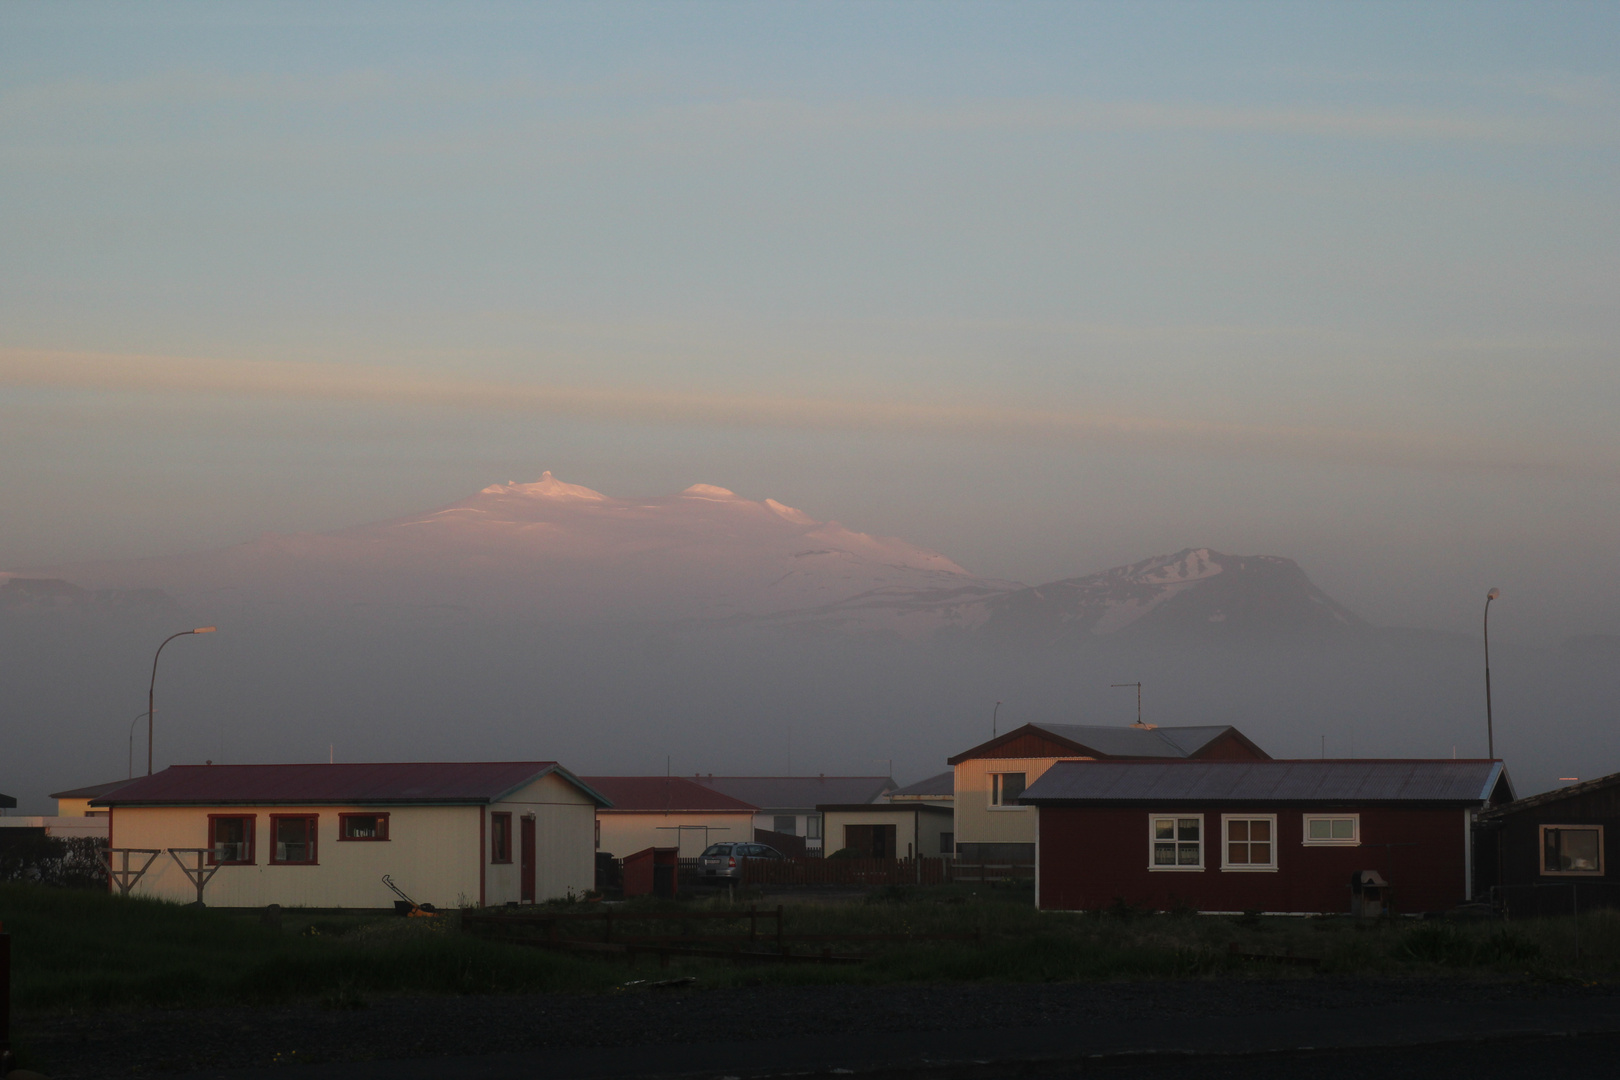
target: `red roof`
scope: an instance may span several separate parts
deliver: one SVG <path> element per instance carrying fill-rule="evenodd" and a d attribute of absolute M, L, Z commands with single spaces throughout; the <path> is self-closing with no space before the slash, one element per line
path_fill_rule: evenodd
<path fill-rule="evenodd" d="M 681 777 L 624 777 L 601 776 L 582 778 L 586 784 L 607 796 L 612 801 L 612 809 L 620 811 L 655 812 L 675 811 L 684 812 L 706 811 L 757 812 L 756 806 Z"/>
<path fill-rule="evenodd" d="M 172 766 L 156 774 L 128 782 L 92 802 L 94 806 L 171 805 L 441 803 L 489 803 L 551 772 L 603 805 L 611 805 L 600 794 L 554 762 L 419 762 L 415 763 L 377 763 Z"/>

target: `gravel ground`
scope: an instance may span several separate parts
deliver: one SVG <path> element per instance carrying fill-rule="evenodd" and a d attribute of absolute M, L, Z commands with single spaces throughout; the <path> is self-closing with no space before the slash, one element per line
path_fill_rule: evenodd
<path fill-rule="evenodd" d="M 553 995 L 378 998 L 358 1008 L 333 1008 L 311 1003 L 273 1007 L 34 1014 L 19 1016 L 14 1029 L 32 1067 L 60 1080 L 154 1076 L 198 1070 L 328 1061 L 389 1060 L 567 1048 L 721 1042 L 874 1032 L 936 1032 L 950 1030 L 1140 1023 L 1144 1016 L 1242 1016 L 1254 1013 L 1427 1002 L 1467 1003 L 1614 994 L 1614 987 L 1549 985 L 1525 981 L 1316 978 L 1015 985 L 995 984 L 884 987 L 628 988 L 605 995 Z"/>

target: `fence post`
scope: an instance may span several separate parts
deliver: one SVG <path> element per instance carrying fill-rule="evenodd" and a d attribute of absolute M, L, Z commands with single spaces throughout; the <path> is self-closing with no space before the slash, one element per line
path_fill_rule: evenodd
<path fill-rule="evenodd" d="M 10 1036 L 11 1000 L 11 937 L 0 925 L 0 1078 L 10 1072 L 14 1064 Z"/>

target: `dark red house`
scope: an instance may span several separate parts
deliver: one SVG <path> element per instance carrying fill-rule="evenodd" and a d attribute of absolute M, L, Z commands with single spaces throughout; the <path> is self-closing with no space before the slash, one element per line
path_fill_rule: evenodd
<path fill-rule="evenodd" d="M 1359 760 L 1058 762 L 1023 793 L 1020 803 L 1037 807 L 1037 907 L 1056 910 L 1094 910 L 1121 901 L 1154 909 L 1190 908 L 1207 912 L 1329 913 L 1350 911 L 1352 874 L 1375 870 L 1390 886 L 1389 905 L 1399 913 L 1446 910 L 1472 898 L 1471 834 L 1478 811 L 1514 798 L 1501 762 L 1490 760 Z"/>

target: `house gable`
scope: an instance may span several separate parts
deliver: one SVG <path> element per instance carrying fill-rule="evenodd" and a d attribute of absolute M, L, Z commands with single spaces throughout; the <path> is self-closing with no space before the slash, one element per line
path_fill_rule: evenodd
<path fill-rule="evenodd" d="M 1058 738 L 1032 725 L 1025 726 L 973 749 L 948 759 L 948 763 L 954 766 L 968 760 L 983 759 L 1031 758 L 1091 758 L 1097 756 L 1091 749 L 1065 739 Z"/>
<path fill-rule="evenodd" d="M 1200 760 L 1271 760 L 1271 756 L 1234 728 L 1224 732 L 1188 756 L 1193 759 Z"/>

